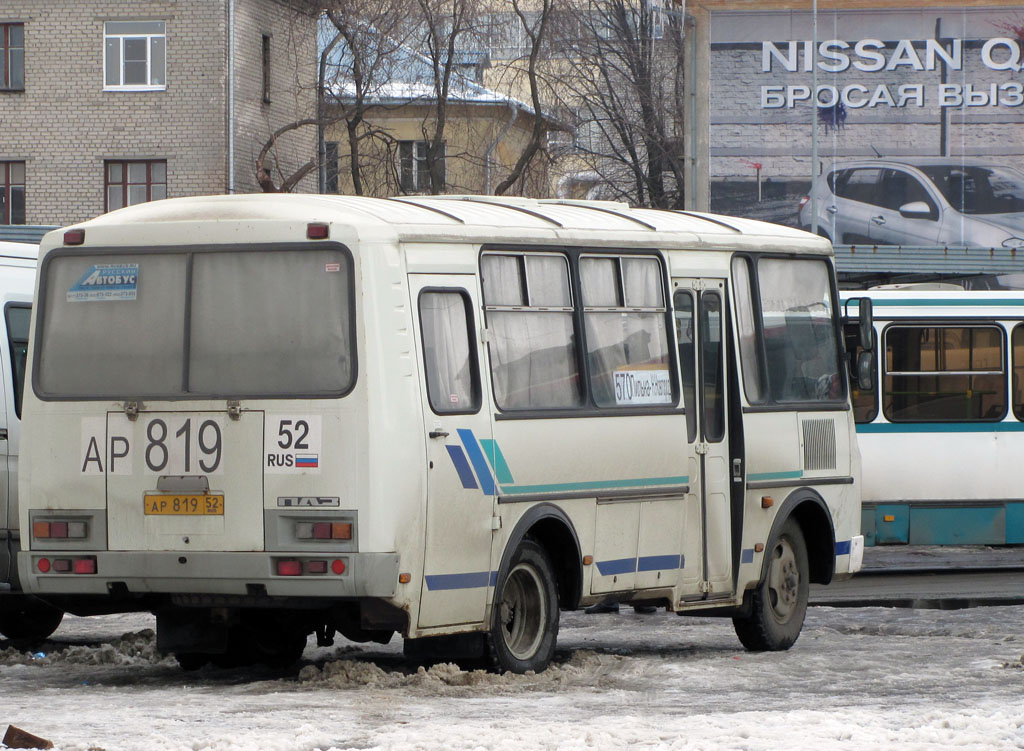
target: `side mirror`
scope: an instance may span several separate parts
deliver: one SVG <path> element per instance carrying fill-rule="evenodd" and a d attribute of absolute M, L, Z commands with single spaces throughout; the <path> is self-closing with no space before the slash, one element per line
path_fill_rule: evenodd
<path fill-rule="evenodd" d="M 865 297 L 859 298 L 859 310 L 858 314 L 859 322 L 859 344 L 861 348 L 866 351 L 871 351 L 874 349 L 875 337 L 873 326 L 873 314 L 872 299 Z"/>
<path fill-rule="evenodd" d="M 934 215 L 930 206 L 924 201 L 914 201 L 902 205 L 899 209 L 900 215 L 905 218 L 916 219 L 933 219 Z"/>
<path fill-rule="evenodd" d="M 863 351 L 859 353 L 857 360 L 857 387 L 862 391 L 873 391 L 875 386 L 876 370 L 874 353 L 870 351 Z"/>

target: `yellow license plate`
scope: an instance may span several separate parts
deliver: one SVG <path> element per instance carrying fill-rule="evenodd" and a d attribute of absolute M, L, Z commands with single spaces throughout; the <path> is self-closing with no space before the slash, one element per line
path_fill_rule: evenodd
<path fill-rule="evenodd" d="M 224 494 L 147 494 L 144 498 L 144 515 L 224 515 Z"/>

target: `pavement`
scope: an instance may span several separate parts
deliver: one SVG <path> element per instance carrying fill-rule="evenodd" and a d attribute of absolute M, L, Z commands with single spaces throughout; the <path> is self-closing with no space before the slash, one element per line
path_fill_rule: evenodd
<path fill-rule="evenodd" d="M 865 549 L 862 573 L 891 573 L 902 572 L 913 573 L 1024 568 L 1024 546 L 1003 546 L 999 547 L 977 546 L 937 546 L 888 545 L 869 547 Z"/>
<path fill-rule="evenodd" d="M 891 607 L 956 609 L 992 605 L 1024 604 L 1024 547 L 948 546 L 884 546 L 866 548 L 862 571 L 847 580 L 835 581 L 827 586 L 811 584 L 810 604 L 838 607 Z"/>

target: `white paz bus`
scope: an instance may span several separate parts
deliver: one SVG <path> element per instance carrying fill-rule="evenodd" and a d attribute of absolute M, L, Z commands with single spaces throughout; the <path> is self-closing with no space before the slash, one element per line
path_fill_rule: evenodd
<path fill-rule="evenodd" d="M 560 612 L 608 600 L 655 604 L 674 612 L 731 615 L 741 641 L 750 649 L 788 649 L 801 630 L 810 584 L 857 572 L 861 559 L 859 463 L 829 242 L 779 226 L 711 215 L 629 208 L 618 203 L 458 197 L 384 199 L 286 195 L 168 199 L 120 210 L 43 239 L 24 411 L 21 580 L 36 594 L 100 597 L 157 614 L 158 645 L 187 666 L 296 659 L 310 634 L 385 641 L 398 631 L 413 656 L 489 656 L 499 670 L 542 670 L 553 656 Z"/>

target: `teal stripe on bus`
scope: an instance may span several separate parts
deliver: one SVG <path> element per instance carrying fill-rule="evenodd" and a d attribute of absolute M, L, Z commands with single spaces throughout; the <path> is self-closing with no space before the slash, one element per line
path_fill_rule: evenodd
<path fill-rule="evenodd" d="M 513 484 L 514 480 L 510 470 L 497 442 L 491 439 L 479 439 L 484 454 L 490 463 L 499 484 Z"/>
<path fill-rule="evenodd" d="M 985 299 L 960 298 L 954 299 L 931 299 L 924 298 L 918 299 L 893 300 L 889 299 L 873 299 L 873 307 L 875 311 L 889 307 L 1020 307 L 1024 308 L 1024 302 L 1020 299 L 1007 298 Z"/>
<path fill-rule="evenodd" d="M 764 473 L 752 473 L 747 475 L 747 481 L 783 480 L 790 479 L 799 479 L 803 477 L 802 469 L 793 471 L 772 472 Z"/>
<path fill-rule="evenodd" d="M 689 482 L 689 476 L 676 476 L 674 477 L 639 478 L 615 480 L 606 480 L 514 486 L 506 485 L 501 486 L 501 492 L 508 495 L 600 490 L 617 490 L 635 488 L 639 489 L 660 486 L 685 485 Z"/>
<path fill-rule="evenodd" d="M 865 434 L 894 433 L 977 433 L 1000 432 L 1024 432 L 1024 423 L 1018 422 L 937 422 L 935 423 L 865 423 L 856 425 L 856 432 Z"/>

